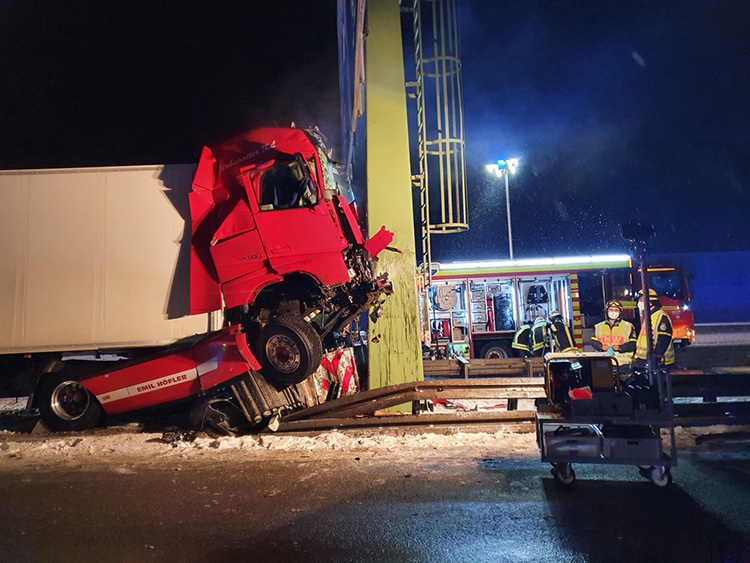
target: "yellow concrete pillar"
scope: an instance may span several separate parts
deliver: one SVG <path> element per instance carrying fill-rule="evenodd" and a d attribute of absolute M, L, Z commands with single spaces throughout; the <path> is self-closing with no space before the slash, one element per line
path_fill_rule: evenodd
<path fill-rule="evenodd" d="M 395 233 L 393 245 L 402 250 L 402 255 L 383 250 L 376 265 L 379 272 L 387 271 L 394 284 L 394 294 L 387 299 L 382 318 L 370 328 L 369 363 L 369 385 L 371 389 L 409 381 L 422 380 L 423 376 L 418 308 L 416 294 L 416 259 L 406 103 L 399 4 L 398 0 L 369 0 L 368 4 L 369 32 L 366 42 L 366 97 L 367 208 L 370 236 L 383 225 Z"/>

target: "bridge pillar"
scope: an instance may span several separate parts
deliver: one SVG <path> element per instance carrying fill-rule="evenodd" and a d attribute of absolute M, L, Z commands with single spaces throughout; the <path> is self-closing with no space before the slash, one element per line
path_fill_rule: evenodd
<path fill-rule="evenodd" d="M 374 388 L 423 379 L 419 320 L 416 287 L 416 258 L 404 70 L 399 0 L 370 0 L 368 4 L 369 32 L 366 42 L 366 84 L 367 180 L 368 221 L 371 236 L 383 225 L 396 234 L 392 245 L 402 250 L 402 255 L 383 250 L 376 265 L 378 272 L 387 271 L 394 284 L 394 294 L 387 299 L 383 316 L 377 323 L 370 326 L 369 365 L 369 388 Z"/>

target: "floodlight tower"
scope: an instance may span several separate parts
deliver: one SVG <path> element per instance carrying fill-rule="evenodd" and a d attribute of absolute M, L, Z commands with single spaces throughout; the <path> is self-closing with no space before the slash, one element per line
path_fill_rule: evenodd
<path fill-rule="evenodd" d="M 499 177 L 504 177 L 505 181 L 505 189 L 508 233 L 509 245 L 509 253 L 511 261 L 514 258 L 513 253 L 512 231 L 511 220 L 511 215 L 509 195 L 509 175 L 515 174 L 519 163 L 519 158 L 513 158 L 509 159 L 499 160 L 495 163 L 486 165 L 486 170 L 491 173 Z"/>

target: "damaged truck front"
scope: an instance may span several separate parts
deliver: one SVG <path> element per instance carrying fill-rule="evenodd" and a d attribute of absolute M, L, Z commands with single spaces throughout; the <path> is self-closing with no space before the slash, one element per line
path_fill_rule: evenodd
<path fill-rule="evenodd" d="M 211 398 L 231 389 L 243 409 L 237 389 L 258 386 L 278 395 L 279 412 L 290 402 L 284 398 L 319 366 L 323 352 L 340 346 L 353 320 L 372 308 L 374 318 L 392 287 L 385 274 L 374 276 L 370 264 L 394 237 L 384 228 L 365 241 L 358 225 L 355 208 L 338 191 L 325 150 L 314 134 L 295 128 L 267 128 L 249 132 L 212 149 L 204 148 L 189 194 L 190 252 L 189 285 L 148 246 L 174 247 L 172 234 L 138 246 L 122 243 L 153 234 L 152 226 L 180 228 L 186 214 L 164 202 L 166 166 L 160 173 L 161 189 L 149 179 L 145 190 L 141 181 L 150 170 L 111 169 L 13 172 L 4 177 L 23 202 L 23 194 L 46 196 L 53 191 L 72 195 L 82 202 L 95 202 L 101 214 L 88 224 L 58 205 L 35 206 L 16 216 L 13 232 L 24 234 L 12 264 L 24 266 L 23 277 L 49 281 L 41 295 L 55 303 L 84 303 L 55 319 L 57 330 L 38 334 L 32 348 L 13 335 L 24 334 L 28 323 L 8 332 L 2 343 L 3 373 L 13 369 L 14 362 L 37 366 L 31 406 L 37 407 L 48 428 L 77 431 L 98 424 L 104 415 L 126 412 L 171 402 Z M 123 295 L 135 301 L 148 294 L 149 302 L 168 303 L 176 293 L 189 292 L 189 316 L 174 319 L 157 306 L 148 336 L 129 347 L 121 335 L 125 317 L 138 316 L 120 307 Z M 92 231 L 83 240 L 100 242 L 90 274 L 72 267 L 71 261 L 84 258 L 75 253 L 61 259 L 59 249 L 72 249 L 67 232 Z M 224 327 L 200 334 L 183 320 L 196 320 L 223 309 Z M 9 285 L 8 302 L 18 310 L 28 300 L 27 284 Z M 56 245 L 34 234 L 39 230 L 28 226 L 35 216 L 38 225 L 55 224 Z M 59 337 L 66 323 L 82 328 L 66 340 Z M 137 199 L 129 210 L 106 204 L 113 199 L 128 202 Z M 21 260 L 32 251 L 39 255 L 39 260 Z M 5 276 L 18 278 L 18 266 Z M 44 271 L 31 271 L 36 263 L 44 266 Z M 65 277 L 69 283 L 55 283 L 55 278 Z M 94 279 L 94 292 L 84 281 Z M 89 355 L 96 362 L 78 361 Z M 259 418 L 245 413 L 252 423 Z M 139 273 L 129 274 L 135 264 Z"/>
<path fill-rule="evenodd" d="M 242 326 L 248 345 L 263 367 L 262 372 L 267 378 L 281 384 L 296 384 L 310 375 L 320 363 L 324 349 L 335 348 L 353 320 L 372 307 L 380 308 L 381 296 L 393 291 L 386 274 L 373 276 L 369 262 L 392 241 L 393 234 L 383 228 L 373 237 L 364 242 L 353 208 L 335 188 L 330 160 L 308 131 L 292 128 L 265 128 L 246 133 L 218 147 L 203 149 L 190 196 L 192 227 L 191 288 L 191 313 L 198 314 L 225 306 L 228 321 Z"/>

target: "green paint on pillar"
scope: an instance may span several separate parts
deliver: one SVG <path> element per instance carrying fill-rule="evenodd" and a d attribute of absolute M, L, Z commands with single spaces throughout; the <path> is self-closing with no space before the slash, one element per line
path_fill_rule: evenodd
<path fill-rule="evenodd" d="M 399 4 L 397 0 L 372 0 L 368 2 L 369 30 L 366 45 L 366 99 L 368 220 L 371 236 L 383 225 L 396 234 L 392 245 L 402 250 L 402 255 L 383 250 L 375 266 L 379 272 L 387 271 L 394 284 L 394 295 L 389 296 L 384 306 L 383 317 L 370 327 L 369 364 L 369 385 L 371 389 L 410 381 L 423 380 L 419 321 L 416 288 L 416 258 L 409 156 L 408 131 Z"/>

